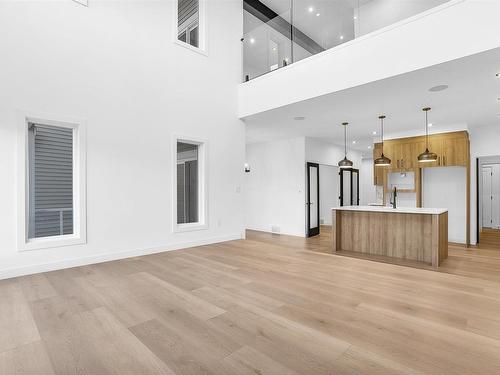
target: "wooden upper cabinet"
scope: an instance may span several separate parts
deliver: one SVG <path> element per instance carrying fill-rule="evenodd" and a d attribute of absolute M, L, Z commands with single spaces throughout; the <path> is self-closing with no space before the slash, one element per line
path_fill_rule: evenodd
<path fill-rule="evenodd" d="M 435 167 L 442 166 L 443 159 L 442 150 L 442 146 L 443 140 L 442 138 L 438 136 L 434 137 L 430 136 L 432 137 L 429 137 L 429 151 L 435 153 L 438 157 L 436 162 L 418 163 L 423 165 L 421 166 L 423 167 Z M 424 142 L 424 152 L 425 150 L 425 140 Z"/>
<path fill-rule="evenodd" d="M 467 137 L 445 137 L 442 142 L 442 166 L 466 166 L 468 162 L 469 146 L 469 142 Z"/>
<path fill-rule="evenodd" d="M 385 142 L 383 147 L 384 155 L 391 159 L 391 165 L 387 167 L 374 167 L 374 181 L 375 185 L 382 185 L 384 170 L 399 171 L 413 170 L 419 168 L 450 166 L 466 166 L 469 161 L 469 140 L 467 131 L 461 131 L 457 132 L 445 133 L 429 135 L 429 151 L 437 154 L 438 158 L 436 162 L 419 163 L 417 159 L 419 155 L 425 151 L 426 147 L 426 141 L 425 136 L 389 140 Z M 374 159 L 380 156 L 382 152 L 382 143 L 376 143 L 373 150 Z"/>
<path fill-rule="evenodd" d="M 416 158 L 414 158 L 414 153 L 413 151 L 414 147 L 414 143 L 410 142 L 405 142 L 400 144 L 399 149 L 399 169 L 406 170 L 414 169 L 416 166 Z"/>

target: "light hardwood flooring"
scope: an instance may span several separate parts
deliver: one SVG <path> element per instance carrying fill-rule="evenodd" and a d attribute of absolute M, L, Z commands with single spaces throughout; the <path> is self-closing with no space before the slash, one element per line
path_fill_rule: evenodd
<path fill-rule="evenodd" d="M 248 239 L 0 281 L 0 374 L 93 374 L 97 375 L 188 374 L 258 374 L 500 374 L 500 252 L 493 249 L 469 249 L 450 245 L 450 256 L 439 272 L 399 266 L 328 254 L 331 237 L 326 229 L 320 237 L 307 239 L 248 231 Z"/>
<path fill-rule="evenodd" d="M 486 248 L 499 249 L 500 251 L 500 230 L 498 229 L 489 229 L 483 228 L 483 229 L 480 234 L 480 243 L 482 248 Z"/>

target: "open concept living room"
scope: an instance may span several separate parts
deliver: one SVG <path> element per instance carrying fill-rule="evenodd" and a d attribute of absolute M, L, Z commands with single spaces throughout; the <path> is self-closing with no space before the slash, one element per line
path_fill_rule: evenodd
<path fill-rule="evenodd" d="M 500 21 L 499 0 L 2 0 L 0 12 L 0 375 L 217 375 L 500 374 Z"/>

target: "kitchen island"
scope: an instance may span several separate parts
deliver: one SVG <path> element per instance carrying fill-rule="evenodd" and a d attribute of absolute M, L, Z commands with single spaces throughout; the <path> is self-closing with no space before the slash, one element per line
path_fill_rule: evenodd
<path fill-rule="evenodd" d="M 437 208 L 396 208 L 381 206 L 345 206 L 332 209 L 333 253 L 398 264 L 410 265 L 430 265 L 437 268 L 448 255 L 448 210 Z"/>

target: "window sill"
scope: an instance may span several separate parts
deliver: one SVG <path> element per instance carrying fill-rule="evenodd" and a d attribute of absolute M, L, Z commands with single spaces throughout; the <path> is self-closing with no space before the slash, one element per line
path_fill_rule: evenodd
<path fill-rule="evenodd" d="M 202 55 L 206 57 L 208 57 L 208 52 L 204 49 L 197 47 L 195 47 L 185 42 L 175 39 L 174 42 L 174 44 L 176 44 L 189 50 L 197 53 Z"/>
<path fill-rule="evenodd" d="M 80 236 L 70 235 L 64 235 L 62 236 L 47 237 L 41 238 L 31 239 L 27 241 L 23 241 L 19 246 L 19 251 L 29 251 L 61 247 L 79 245 L 86 244 L 86 239 Z"/>
<path fill-rule="evenodd" d="M 174 233 L 181 232 L 187 232 L 203 230 L 209 229 L 207 224 L 194 223 L 190 223 L 188 224 L 179 224 L 175 225 L 173 229 Z"/>

